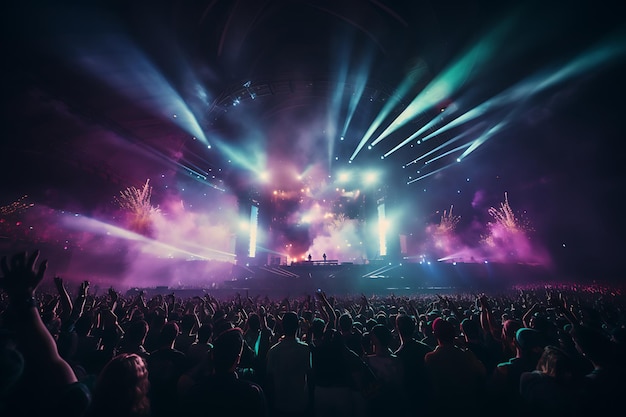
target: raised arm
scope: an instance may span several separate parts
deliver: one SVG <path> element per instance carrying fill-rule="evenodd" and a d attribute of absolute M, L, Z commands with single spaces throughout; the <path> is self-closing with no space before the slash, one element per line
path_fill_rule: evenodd
<path fill-rule="evenodd" d="M 63 324 L 67 324 L 68 320 L 70 319 L 72 308 L 72 303 L 69 295 L 65 286 L 62 278 L 56 275 L 53 279 L 56 288 L 59 295 L 59 299 L 62 311 L 59 316 Z"/>
<path fill-rule="evenodd" d="M 416 308 L 415 303 L 413 299 L 409 299 L 408 304 L 408 313 L 413 316 L 417 319 L 419 319 L 419 311 L 417 307 Z"/>
<path fill-rule="evenodd" d="M 70 321 L 75 322 L 82 316 L 86 302 L 87 294 L 88 296 L 89 281 L 84 280 L 80 285 L 78 294 L 73 305 L 70 317 Z"/>
<path fill-rule="evenodd" d="M 262 361 L 264 363 L 267 353 L 271 346 L 271 342 L 274 335 L 272 329 L 269 328 L 267 324 L 267 312 L 264 306 L 262 304 L 259 308 L 258 314 L 260 319 L 261 328 L 254 348 L 255 354 L 258 360 Z"/>
<path fill-rule="evenodd" d="M 491 311 L 491 307 L 487 298 L 485 295 L 481 295 L 478 300 L 479 300 L 480 310 L 480 320 L 481 326 L 484 332 L 492 337 L 496 340 L 501 340 L 501 331 L 495 326 L 493 316 Z"/>
<path fill-rule="evenodd" d="M 336 328 L 336 323 L 337 317 L 334 309 L 323 291 L 322 291 L 315 293 L 322 304 L 323 311 L 324 310 L 328 316 L 327 325 L 332 325 L 332 328 Z"/>
<path fill-rule="evenodd" d="M 26 252 L 13 255 L 9 263 L 6 257 L 1 258 L 0 266 L 3 275 L 0 284 L 9 297 L 8 324 L 14 332 L 19 349 L 24 357 L 29 386 L 33 393 L 33 400 L 43 397 L 52 398 L 70 384 L 75 383 L 77 379 L 69 364 L 59 356 L 56 344 L 52 336 L 45 326 L 40 317 L 35 298 L 35 291 L 43 279 L 47 266 L 47 261 L 43 261 L 36 266 L 40 251 L 36 251 L 29 256 Z"/>
<path fill-rule="evenodd" d="M 562 292 L 559 292 L 558 297 L 557 305 L 559 310 L 566 318 L 571 324 L 575 326 L 580 325 L 580 320 L 572 310 L 569 305 L 565 296 Z"/>
<path fill-rule="evenodd" d="M 108 289 L 108 294 L 109 296 L 111 301 L 110 310 L 113 312 L 115 312 L 117 308 L 118 304 L 119 295 L 112 287 Z"/>
<path fill-rule="evenodd" d="M 531 308 L 526 311 L 522 318 L 522 322 L 524 326 L 525 327 L 530 328 L 530 320 L 534 313 L 539 311 L 542 304 L 538 303 L 534 303 Z"/>
<path fill-rule="evenodd" d="M 457 306 L 452 299 L 447 296 L 445 298 L 444 296 L 445 302 L 447 307 L 458 321 L 460 323 L 462 322 L 463 318 L 463 317 L 459 312 Z"/>
<path fill-rule="evenodd" d="M 370 308 L 369 302 L 367 298 L 364 294 L 361 294 L 358 313 L 357 314 L 365 316 L 367 312 Z"/>

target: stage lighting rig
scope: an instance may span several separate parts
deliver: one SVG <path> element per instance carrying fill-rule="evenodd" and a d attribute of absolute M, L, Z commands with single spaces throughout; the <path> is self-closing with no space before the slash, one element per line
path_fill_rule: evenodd
<path fill-rule="evenodd" d="M 250 89 L 251 85 L 251 81 L 248 81 L 244 83 L 243 86 L 251 97 L 251 99 L 255 99 L 256 97 L 256 93 L 255 93 Z"/>

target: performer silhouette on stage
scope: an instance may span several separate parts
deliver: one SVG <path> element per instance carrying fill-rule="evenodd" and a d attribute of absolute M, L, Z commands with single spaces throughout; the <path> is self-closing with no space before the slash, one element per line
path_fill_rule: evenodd
<path fill-rule="evenodd" d="M 312 258 L 312 256 L 309 252 L 308 257 L 308 261 L 311 262 Z"/>
<path fill-rule="evenodd" d="M 323 257 L 323 261 L 326 262 L 327 256 L 324 252 Z"/>

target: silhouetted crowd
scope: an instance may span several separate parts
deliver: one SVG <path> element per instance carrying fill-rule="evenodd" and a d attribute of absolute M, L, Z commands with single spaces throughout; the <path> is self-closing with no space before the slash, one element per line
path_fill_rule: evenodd
<path fill-rule="evenodd" d="M 45 278 L 47 263 L 35 252 L 4 257 L 0 265 L 0 417 L 38 416 L 101 417 L 108 416 L 247 416 L 251 417 L 374 416 L 565 416 L 610 415 L 622 408 L 622 396 L 626 391 L 626 313 L 623 295 L 617 290 L 579 286 L 551 286 L 519 287 L 496 294 L 417 294 L 409 296 L 328 295 L 322 292 L 296 298 L 272 299 L 260 295 L 238 294 L 221 300 L 208 293 L 183 299 L 170 292 L 148 297 L 144 291 L 124 295 L 111 288 L 101 294 L 90 292 L 90 283 L 70 284 L 59 277 Z M 43 291 L 43 282 L 50 282 L 52 291 Z"/>

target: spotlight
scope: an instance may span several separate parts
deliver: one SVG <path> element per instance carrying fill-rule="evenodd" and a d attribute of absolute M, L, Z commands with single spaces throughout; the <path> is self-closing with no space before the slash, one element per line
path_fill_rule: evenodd
<path fill-rule="evenodd" d="M 350 177 L 350 173 L 345 171 L 343 171 L 338 173 L 338 181 L 342 183 L 345 182 L 349 181 Z"/>
<path fill-rule="evenodd" d="M 375 172 L 371 171 L 366 173 L 365 174 L 364 179 L 366 184 L 372 184 L 376 182 L 378 177 L 378 174 Z"/>

